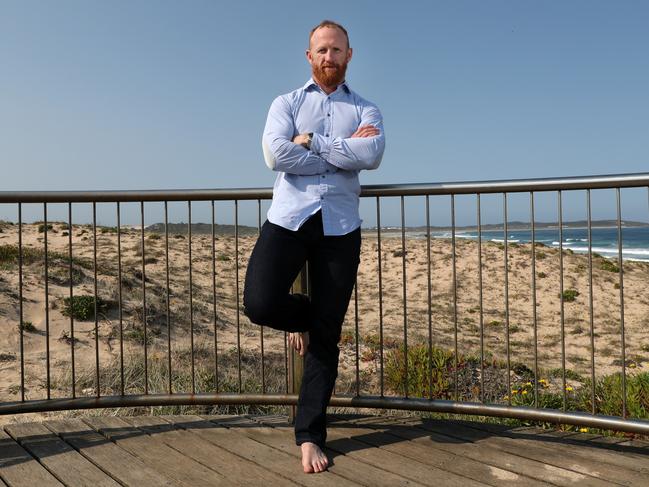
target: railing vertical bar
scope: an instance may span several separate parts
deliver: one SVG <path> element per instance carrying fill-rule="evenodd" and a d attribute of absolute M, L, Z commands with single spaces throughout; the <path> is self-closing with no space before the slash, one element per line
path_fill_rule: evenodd
<path fill-rule="evenodd" d="M 191 200 L 188 200 L 188 267 L 189 289 L 189 304 L 190 326 L 190 338 L 191 360 L 191 376 L 192 394 L 196 394 L 195 373 L 195 361 L 194 338 L 193 298 L 193 287 L 192 264 L 192 211 Z"/>
<path fill-rule="evenodd" d="M 429 398 L 433 400 L 433 390 L 432 345 L 432 293 L 431 270 L 431 239 L 430 218 L 429 195 L 426 195 L 425 199 L 426 229 L 426 240 L 427 262 L 427 301 L 428 323 L 428 371 L 429 393 Z"/>
<path fill-rule="evenodd" d="M 123 335 L 123 312 L 122 305 L 123 307 L 122 284 L 122 271 L 121 262 L 122 258 L 121 247 L 121 214 L 120 201 L 116 202 L 117 236 L 117 256 L 118 260 L 117 264 L 118 270 L 118 302 L 119 324 L 119 336 L 120 358 L 120 392 L 123 396 L 125 391 L 124 370 L 124 358 Z"/>
<path fill-rule="evenodd" d="M 535 209 L 534 192 L 530 191 L 530 213 L 531 235 L 531 242 L 532 272 L 531 278 L 532 290 L 532 297 L 533 336 L 534 356 L 534 407 L 538 409 L 538 395 L 539 391 L 538 386 L 539 381 L 538 372 L 538 320 L 536 307 L 537 305 L 536 267 L 536 240 L 535 217 Z"/>
<path fill-rule="evenodd" d="M 262 393 L 265 394 L 266 392 L 265 369 L 265 361 L 264 338 L 264 329 L 263 324 L 260 328 L 260 335 L 261 357 L 261 365 L 262 387 Z M 261 200 L 259 199 L 257 200 L 258 226 L 258 238 L 261 233 Z"/>
<path fill-rule="evenodd" d="M 20 379 L 21 401 L 25 402 L 25 393 L 24 380 L 25 376 L 24 357 L 24 332 L 23 328 L 24 324 L 23 293 L 23 256 L 22 233 L 22 203 L 18 203 L 18 242 L 19 250 L 18 254 L 19 274 L 19 320 L 20 348 Z"/>
<path fill-rule="evenodd" d="M 284 331 L 284 353 L 285 375 L 285 390 L 286 394 L 289 394 L 290 389 L 289 388 L 289 375 L 288 352 L 288 342 L 287 344 L 288 337 L 288 333 Z"/>
<path fill-rule="evenodd" d="M 503 195 L 504 237 L 504 286 L 505 322 L 506 344 L 507 378 L 508 396 L 508 404 L 511 405 L 511 364 L 510 341 L 510 321 L 509 298 L 509 286 L 508 273 L 509 269 L 508 256 L 508 200 L 506 191 Z"/>
<path fill-rule="evenodd" d="M 563 411 L 567 409 L 566 371 L 565 340 L 565 327 L 564 304 L 564 276 L 563 253 L 563 228 L 562 205 L 562 191 L 558 190 L 558 208 L 559 230 L 559 267 L 560 289 L 560 322 L 561 344 L 562 378 Z"/>
<path fill-rule="evenodd" d="M 355 357 L 356 391 L 357 398 L 360 394 L 360 384 L 359 361 L 359 343 L 360 339 L 359 332 L 358 300 L 358 282 L 356 281 L 354 285 L 354 311 L 355 333 Z"/>
<path fill-rule="evenodd" d="M 403 194 L 400 198 L 401 208 L 401 236 L 402 258 L 402 273 L 403 303 L 404 342 L 404 364 L 405 368 L 404 385 L 404 396 L 408 398 L 408 380 L 409 376 L 408 363 L 408 348 L 407 317 L 407 287 L 406 264 L 405 224 L 405 206 L 404 197 Z"/>
<path fill-rule="evenodd" d="M 481 194 L 477 193 L 477 216 L 478 238 L 478 269 L 479 291 L 479 314 L 480 336 L 480 368 L 481 372 L 480 385 L 480 399 L 483 404 L 485 400 L 484 395 L 484 325 L 483 302 L 483 284 L 482 261 L 482 236 L 481 213 Z"/>
<path fill-rule="evenodd" d="M 45 319 L 46 359 L 46 395 L 47 399 L 51 399 L 51 381 L 50 358 L 50 342 L 49 319 L 49 293 L 48 260 L 48 228 L 47 203 L 43 203 L 44 227 L 44 297 Z M 72 302 L 69 310 L 72 310 Z"/>
<path fill-rule="evenodd" d="M 141 260 L 142 288 L 142 306 L 143 328 L 144 365 L 144 394 L 148 394 L 148 351 L 147 320 L 146 297 L 146 279 L 145 256 L 145 237 L 144 232 L 145 226 L 144 205 L 144 201 L 140 201 L 140 208 L 141 223 L 140 240 L 142 258 Z"/>
<path fill-rule="evenodd" d="M 384 395 L 384 355 L 383 332 L 383 307 L 382 284 L 382 262 L 381 239 L 381 222 L 380 197 L 377 195 L 376 200 L 377 228 L 377 255 L 378 271 L 379 303 L 379 324 L 380 368 L 380 394 L 382 398 Z"/>
<path fill-rule="evenodd" d="M 587 189 L 587 209 L 588 251 L 588 270 L 589 292 L 589 313 L 591 356 L 591 413 L 596 415 L 596 406 L 595 387 L 596 383 L 595 366 L 595 346 L 594 323 L 594 304 L 592 254 L 592 225 L 591 190 Z"/>
<path fill-rule="evenodd" d="M 455 203 L 455 194 L 451 194 L 451 231 L 452 253 L 452 271 L 453 293 L 453 314 L 454 336 L 454 397 L 457 402 L 459 396 L 458 377 L 458 332 L 457 293 L 457 280 L 456 257 L 456 226 Z"/>
<path fill-rule="evenodd" d="M 72 306 L 73 300 L 73 264 L 72 241 L 73 228 L 72 217 L 72 203 L 68 201 L 68 249 L 69 271 L 69 301 Z M 70 341 L 71 363 L 71 380 L 72 398 L 76 398 L 76 381 L 75 356 L 74 318 L 73 313 L 70 313 Z"/>
<path fill-rule="evenodd" d="M 617 222 L 618 252 L 619 284 L 620 319 L 622 375 L 622 418 L 626 420 L 627 414 L 626 401 L 627 397 L 626 376 L 626 358 L 625 335 L 624 297 L 623 264 L 623 250 L 621 219 L 621 192 L 619 187 L 616 187 Z"/>
<path fill-rule="evenodd" d="M 237 337 L 237 349 L 238 371 L 238 392 L 242 393 L 242 378 L 241 355 L 241 343 L 240 320 L 240 303 L 239 268 L 239 223 L 238 206 L 239 200 L 234 200 L 235 220 L 235 282 L 236 304 L 236 315 Z"/>
<path fill-rule="evenodd" d="M 170 301 L 170 289 L 169 256 L 169 243 L 168 220 L 168 201 L 164 200 L 164 217 L 165 239 L 165 279 L 166 277 L 165 288 L 166 314 L 167 336 L 167 358 L 168 380 L 168 390 L 169 394 L 173 394 L 172 375 L 172 359 L 171 336 L 171 324 Z"/>
<path fill-rule="evenodd" d="M 216 251 L 215 247 L 216 243 L 215 228 L 215 201 L 211 200 L 211 226 L 212 240 L 211 244 L 212 262 L 212 294 L 213 292 L 212 301 L 213 322 L 214 332 L 214 387 L 217 394 L 219 390 L 218 377 L 218 346 L 217 323 L 217 319 L 216 302 L 217 298 L 216 285 Z"/>
<path fill-rule="evenodd" d="M 94 301 L 94 324 L 95 346 L 95 361 L 96 383 L 96 396 L 101 397 L 100 380 L 99 341 L 98 318 L 98 287 L 97 264 L 97 233 L 96 210 L 96 202 L 92 201 L 93 225 L 93 279 Z"/>

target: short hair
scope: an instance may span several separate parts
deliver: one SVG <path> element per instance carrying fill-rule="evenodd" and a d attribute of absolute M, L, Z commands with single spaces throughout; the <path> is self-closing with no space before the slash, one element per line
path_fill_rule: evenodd
<path fill-rule="evenodd" d="M 309 38 L 309 48 L 310 46 L 311 40 L 315 31 L 321 28 L 326 27 L 338 28 L 343 32 L 346 38 L 347 42 L 347 47 L 350 47 L 349 37 L 346 29 L 341 25 L 331 20 L 324 20 L 321 22 L 310 31 Z"/>

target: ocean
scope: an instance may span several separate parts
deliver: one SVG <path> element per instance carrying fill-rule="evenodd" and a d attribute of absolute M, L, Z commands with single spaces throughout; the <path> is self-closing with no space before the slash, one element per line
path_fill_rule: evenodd
<path fill-rule="evenodd" d="M 622 255 L 624 260 L 649 261 L 649 227 L 622 227 Z M 616 227 L 599 227 L 592 229 L 592 252 L 607 258 L 618 258 L 618 236 Z M 563 228 L 563 248 L 572 250 L 577 253 L 587 253 L 589 246 L 587 228 Z M 559 228 L 545 228 L 535 230 L 535 241 L 554 248 L 559 248 Z M 509 230 L 507 237 L 508 243 L 529 243 L 531 239 L 531 230 Z M 505 238 L 503 230 L 482 230 L 482 242 L 490 241 L 503 243 Z M 477 231 L 456 231 L 456 238 L 477 240 L 478 236 Z M 451 232 L 439 232 L 431 231 L 431 238 L 451 238 Z M 426 238 L 425 232 L 409 232 L 405 234 L 411 238 Z M 389 236 L 398 236 L 391 231 Z"/>

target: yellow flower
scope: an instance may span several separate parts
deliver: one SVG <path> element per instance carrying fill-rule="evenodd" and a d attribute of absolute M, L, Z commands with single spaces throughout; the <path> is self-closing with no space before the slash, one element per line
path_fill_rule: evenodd
<path fill-rule="evenodd" d="M 579 432 L 585 433 L 588 432 L 588 428 L 582 427 L 584 428 L 579 428 Z"/>
<path fill-rule="evenodd" d="M 566 385 L 566 391 L 573 391 L 573 387 L 569 385 Z"/>
<path fill-rule="evenodd" d="M 532 383 L 530 382 L 528 382 L 524 385 L 529 386 L 531 387 L 532 385 Z"/>
<path fill-rule="evenodd" d="M 629 366 L 629 368 L 635 368 L 636 366 L 636 364 L 634 363 L 630 363 Z"/>
<path fill-rule="evenodd" d="M 522 393 L 524 395 L 528 394 L 528 391 L 527 390 L 523 390 Z"/>
<path fill-rule="evenodd" d="M 502 398 L 505 400 L 509 400 L 509 396 L 507 395 L 506 395 Z"/>
<path fill-rule="evenodd" d="M 514 389 L 511 391 L 512 395 L 514 395 L 518 393 L 518 390 Z"/>

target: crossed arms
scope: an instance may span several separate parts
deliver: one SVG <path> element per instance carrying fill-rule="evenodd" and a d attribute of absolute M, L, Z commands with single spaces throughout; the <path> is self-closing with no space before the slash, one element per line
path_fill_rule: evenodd
<path fill-rule="evenodd" d="M 380 164 L 385 144 L 382 118 L 379 110 L 372 106 L 365 107 L 357 130 L 347 138 L 337 137 L 330 141 L 321 134 L 314 133 L 310 148 L 306 148 L 307 134 L 294 135 L 294 126 L 292 114 L 289 105 L 283 98 L 278 97 L 271 106 L 262 141 L 266 163 L 271 170 L 300 175 L 314 175 L 341 170 L 349 170 L 376 169 Z"/>

